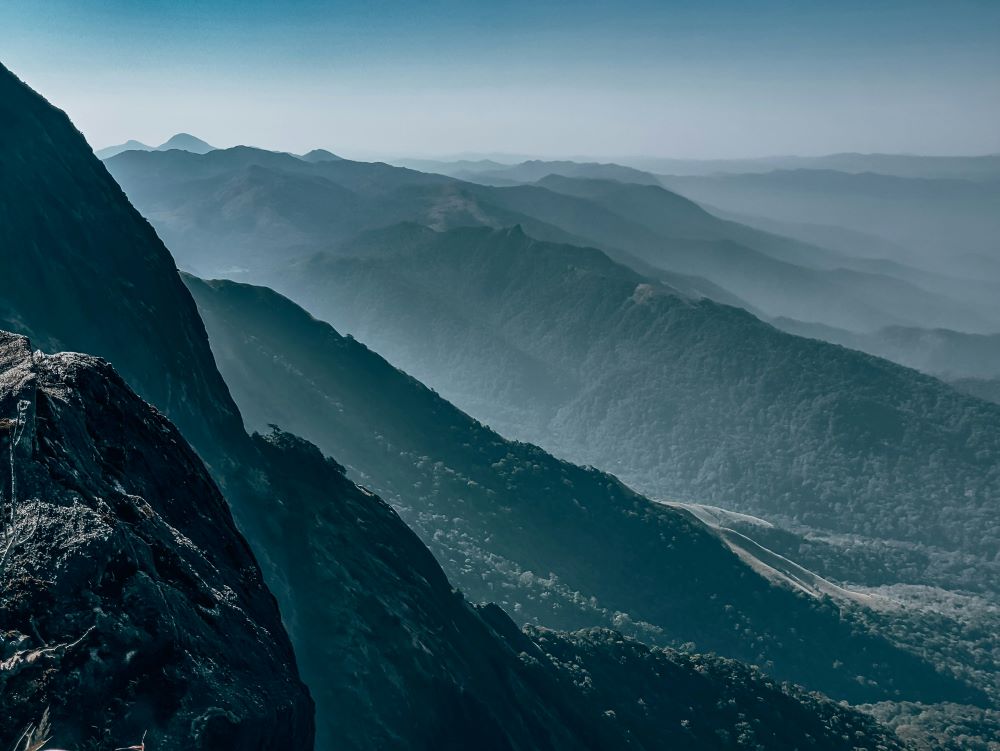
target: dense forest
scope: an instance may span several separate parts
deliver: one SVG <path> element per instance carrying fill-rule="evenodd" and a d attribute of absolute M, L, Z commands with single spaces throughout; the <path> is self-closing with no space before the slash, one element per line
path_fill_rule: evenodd
<path fill-rule="evenodd" d="M 519 231 L 461 230 L 439 233 L 403 225 L 356 241 L 350 258 L 322 254 L 281 273 L 278 286 L 315 313 L 390 357 L 393 362 L 507 435 L 538 443 L 560 456 L 606 469 L 651 496 L 711 503 L 819 529 L 922 544 L 990 557 L 1000 529 L 991 504 L 1000 483 L 997 406 L 963 395 L 935 379 L 880 359 L 826 343 L 785 334 L 742 310 L 682 295 L 615 263 L 596 250 L 538 242 Z"/>

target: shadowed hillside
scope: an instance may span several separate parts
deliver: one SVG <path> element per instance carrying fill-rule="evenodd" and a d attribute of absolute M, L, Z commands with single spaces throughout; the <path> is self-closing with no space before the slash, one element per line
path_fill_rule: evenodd
<path fill-rule="evenodd" d="M 303 434 L 343 460 L 352 474 L 392 501 L 432 549 L 455 582 L 475 599 L 497 601 L 522 622 L 569 628 L 607 624 L 660 644 L 695 642 L 698 647 L 768 666 L 768 672 L 850 698 L 889 688 L 907 660 L 870 634 L 845 601 L 843 612 L 818 589 L 797 595 L 791 582 L 757 560 L 748 565 L 686 511 L 671 509 L 636 495 L 608 475 L 563 463 L 530 445 L 506 441 L 352 339 L 346 338 L 270 290 L 221 281 L 208 282 L 187 278 L 206 320 L 221 369 L 253 426 L 277 421 Z M 855 674 L 871 675 L 874 682 L 857 689 Z M 828 645 L 824 656 L 815 655 L 810 645 L 820 641 Z M 833 668 L 828 652 L 836 652 L 843 668 Z M 874 658 L 893 666 L 886 673 L 871 662 Z M 905 670 L 914 678 L 921 670 L 914 664 Z"/>
<path fill-rule="evenodd" d="M 461 230 L 442 234 L 403 227 L 357 241 L 353 258 L 320 256 L 286 271 L 279 286 L 313 312 L 376 348 L 454 402 L 510 435 L 539 443 L 559 455 L 609 470 L 652 495 L 712 503 L 825 529 L 920 543 L 988 555 L 999 532 L 993 511 L 1000 481 L 996 407 L 961 395 L 940 382 L 888 362 L 825 343 L 787 335 L 740 310 L 682 296 L 615 263 L 597 251 L 538 242 L 517 231 Z"/>

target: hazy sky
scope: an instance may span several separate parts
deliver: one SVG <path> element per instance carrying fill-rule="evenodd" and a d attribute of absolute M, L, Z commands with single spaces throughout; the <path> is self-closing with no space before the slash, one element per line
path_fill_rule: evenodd
<path fill-rule="evenodd" d="M 323 147 L 353 157 L 499 152 L 550 155 L 722 157 L 866 151 L 960 154 L 1000 152 L 1000 0 L 839 0 L 611 1 L 570 0 L 408 0 L 241 2 L 202 0 L 0 0 L 0 60 L 70 115 L 96 148 L 134 138 L 156 145 L 176 131 L 189 131 L 221 147 L 241 143 L 294 151 Z"/>

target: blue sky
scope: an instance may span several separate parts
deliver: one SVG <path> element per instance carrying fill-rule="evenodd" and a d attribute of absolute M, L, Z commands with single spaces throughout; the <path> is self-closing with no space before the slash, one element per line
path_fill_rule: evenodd
<path fill-rule="evenodd" d="M 0 0 L 0 60 L 68 113 L 96 147 L 134 138 L 158 144 L 175 131 L 189 131 L 221 146 L 243 143 L 290 150 L 324 147 L 351 156 L 426 155 L 497 152 L 548 155 L 723 157 L 865 151 L 951 154 L 1000 152 L 1000 2 L 994 0 L 793 2 L 789 0 L 610 2 L 553 0 L 485 2 L 441 0 L 323 2 L 300 0 L 282 2 Z"/>

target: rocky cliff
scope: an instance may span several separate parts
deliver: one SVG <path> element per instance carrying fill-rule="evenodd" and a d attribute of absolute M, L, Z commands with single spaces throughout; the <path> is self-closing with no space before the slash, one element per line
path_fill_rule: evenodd
<path fill-rule="evenodd" d="M 3 459 L 3 508 L 0 565 L 0 745 L 5 748 L 48 707 L 56 743 L 72 747 L 93 741 L 111 748 L 137 743 L 144 734 L 151 747 L 197 749 L 278 749 L 311 747 L 313 732 L 313 703 L 298 677 L 293 653 L 273 599 L 247 544 L 234 525 L 229 509 L 198 457 L 164 417 L 136 396 L 107 362 L 78 354 L 33 355 L 26 338 L 0 332 L 0 446 Z"/>

